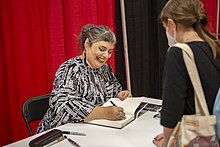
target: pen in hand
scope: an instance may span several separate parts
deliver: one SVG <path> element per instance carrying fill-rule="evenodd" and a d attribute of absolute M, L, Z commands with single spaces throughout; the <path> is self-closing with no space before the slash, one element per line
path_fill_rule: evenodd
<path fill-rule="evenodd" d="M 111 101 L 110 101 L 112 105 L 117 107 L 117 105 Z"/>
<path fill-rule="evenodd" d="M 123 119 L 127 118 L 125 117 L 125 113 L 124 113 L 122 108 L 122 112 L 119 112 L 120 116 L 122 116 L 122 118 L 120 118 L 120 120 Z M 112 105 L 117 107 L 117 105 L 112 101 L 110 101 Z"/>

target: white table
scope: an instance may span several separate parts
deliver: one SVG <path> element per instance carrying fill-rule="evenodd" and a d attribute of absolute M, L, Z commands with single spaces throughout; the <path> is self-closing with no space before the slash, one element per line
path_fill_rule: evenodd
<path fill-rule="evenodd" d="M 67 135 L 67 136 L 75 141 L 83 147 L 155 147 L 155 146 L 152 142 L 154 136 L 162 132 L 162 126 L 160 126 L 158 118 L 153 118 L 153 116 L 158 113 L 156 112 L 152 112 L 148 111 L 142 115 L 137 119 L 133 121 L 122 129 L 118 129 L 89 124 L 83 123 L 78 124 L 78 123 L 73 124 L 73 123 L 66 124 L 62 126 L 57 127 L 57 129 L 69 131 L 76 131 L 86 133 L 86 136 Z M 44 133 L 41 133 L 13 143 L 5 146 L 6 147 L 24 147 L 29 146 L 29 141 Z M 63 146 L 67 147 L 71 147 L 74 145 L 70 144 L 66 139 L 52 146 L 55 147 L 59 147 Z M 160 104 L 161 104 L 161 100 L 146 98 L 146 101 L 151 103 Z"/>

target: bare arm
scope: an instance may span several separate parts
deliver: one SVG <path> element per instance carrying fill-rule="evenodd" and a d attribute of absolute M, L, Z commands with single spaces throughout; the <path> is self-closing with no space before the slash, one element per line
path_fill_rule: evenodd
<path fill-rule="evenodd" d="M 164 140 L 163 144 L 165 144 L 162 146 L 166 147 L 168 143 L 168 142 L 173 130 L 173 128 L 168 128 L 164 127 L 164 132 L 163 130 L 164 136 Z"/>

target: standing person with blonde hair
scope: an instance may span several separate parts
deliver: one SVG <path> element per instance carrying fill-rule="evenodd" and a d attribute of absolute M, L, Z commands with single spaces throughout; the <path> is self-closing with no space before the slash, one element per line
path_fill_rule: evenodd
<path fill-rule="evenodd" d="M 66 61 L 60 66 L 55 75 L 54 84 L 49 103 L 49 107 L 44 117 L 40 123 L 38 128 L 37 133 L 68 123 L 73 122 L 73 123 L 97 119 L 120 120 L 125 118 L 125 113 L 123 112 L 123 108 L 114 106 L 102 107 L 101 105 L 111 98 L 117 97 L 123 100 L 127 97 L 131 95 L 130 91 L 126 90 L 123 91 L 121 84 L 117 80 L 115 76 L 112 71 L 111 67 L 106 63 L 111 56 L 116 43 L 116 38 L 114 34 L 108 27 L 100 25 L 96 26 L 92 25 L 85 25 L 82 29 L 79 38 L 79 46 L 83 51 L 81 55 L 77 56 Z"/>
<path fill-rule="evenodd" d="M 189 45 L 193 52 L 196 64 L 199 74 L 206 99 L 206 100 L 210 115 L 212 112 L 215 99 L 218 89 L 220 86 L 220 73 L 218 72 L 220 65 L 216 61 L 220 56 L 220 45 L 217 39 L 206 30 L 206 27 L 208 22 L 208 18 L 202 4 L 199 0 L 169 0 L 164 7 L 161 12 L 160 18 L 163 25 L 166 31 L 169 46 L 170 46 L 167 53 L 164 73 L 162 98 L 163 100 L 161 115 L 161 119 L 160 123 L 164 128 L 163 133 L 156 136 L 153 141 L 156 146 L 161 147 L 166 147 L 171 134 L 173 130 L 176 125 L 181 119 L 184 114 L 195 114 L 194 92 L 192 84 L 190 79 L 183 59 L 182 51 L 180 48 L 172 46 L 177 42 L 181 43 L 185 43 Z"/>

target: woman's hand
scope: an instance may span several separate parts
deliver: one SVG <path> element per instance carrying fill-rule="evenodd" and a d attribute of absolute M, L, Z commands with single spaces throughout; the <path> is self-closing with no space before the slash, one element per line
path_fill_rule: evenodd
<path fill-rule="evenodd" d="M 120 120 L 125 119 L 125 115 L 124 110 L 122 107 L 112 106 L 107 106 L 109 107 L 104 107 L 105 110 L 104 111 L 106 118 L 106 119 L 111 120 Z"/>
<path fill-rule="evenodd" d="M 84 121 L 90 121 L 96 119 L 100 119 L 115 120 L 120 120 L 125 119 L 125 115 L 124 110 L 122 107 L 112 106 L 103 107 L 101 106 L 96 106 L 90 114 L 86 117 L 85 117 Z"/>
<path fill-rule="evenodd" d="M 117 96 L 120 100 L 123 100 L 128 97 L 132 97 L 131 92 L 128 90 L 124 90 L 120 92 L 119 92 Z"/>
<path fill-rule="evenodd" d="M 154 137 L 153 143 L 158 147 L 162 147 L 164 137 L 162 132 L 161 134 L 158 134 L 158 135 Z"/>

